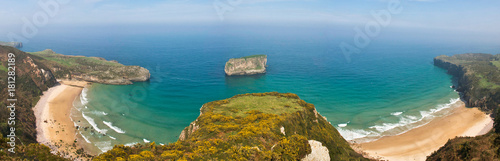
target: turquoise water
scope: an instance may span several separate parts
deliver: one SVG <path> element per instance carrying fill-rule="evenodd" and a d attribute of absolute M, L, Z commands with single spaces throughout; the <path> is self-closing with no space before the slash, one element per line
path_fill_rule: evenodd
<path fill-rule="evenodd" d="M 86 88 L 74 103 L 73 118 L 78 126 L 95 128 L 80 131 L 87 141 L 103 151 L 109 149 L 115 144 L 129 144 L 153 141 L 164 144 L 175 142 L 182 129 L 198 117 L 200 108 L 204 103 L 227 98 L 237 94 L 274 91 L 296 93 L 307 102 L 315 104 L 317 110 L 331 122 L 347 140 L 362 141 L 373 140 L 385 135 L 394 135 L 424 124 L 436 116 L 444 115 L 449 107 L 458 100 L 458 94 L 451 88 L 452 80 L 445 70 L 432 66 L 432 58 L 439 55 L 473 52 L 498 53 L 500 47 L 493 45 L 454 44 L 394 41 L 374 41 L 358 55 L 353 55 L 350 62 L 346 62 L 337 46 L 342 39 L 332 39 L 316 33 L 298 35 L 266 34 L 236 34 L 226 33 L 224 34 L 189 34 L 78 36 L 42 37 L 26 44 L 25 51 L 35 51 L 51 48 L 57 52 L 72 55 L 98 56 L 111 60 L 116 60 L 127 65 L 139 65 L 148 68 L 153 76 L 149 82 L 140 82 L 126 86 L 94 84 Z M 230 58 L 244 56 L 252 54 L 268 54 L 268 72 L 263 75 L 252 76 L 226 77 L 223 70 L 225 62 Z"/>

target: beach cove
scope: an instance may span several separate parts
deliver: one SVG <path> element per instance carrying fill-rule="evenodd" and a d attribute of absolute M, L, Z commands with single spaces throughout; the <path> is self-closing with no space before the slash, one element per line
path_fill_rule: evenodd
<path fill-rule="evenodd" d="M 352 147 L 360 152 L 372 158 L 392 161 L 407 160 L 423 161 L 433 152 L 437 150 L 445 144 L 450 139 L 461 136 L 465 136 L 472 137 L 487 134 L 493 127 L 493 119 L 488 115 L 476 108 L 467 108 L 462 101 L 458 101 L 447 113 L 449 114 L 442 117 L 438 117 L 426 124 L 408 131 L 399 135 L 391 136 L 385 136 L 377 140 L 370 142 L 358 144 L 353 144 Z"/>
<path fill-rule="evenodd" d="M 81 148 L 86 146 L 82 144 L 81 137 L 77 135 L 77 131 L 74 123 L 70 116 L 70 112 L 73 107 L 73 101 L 80 96 L 81 92 L 89 83 L 82 81 L 59 81 L 59 84 L 46 90 L 33 109 L 36 117 L 37 131 L 37 141 L 50 147 L 54 150 L 61 153 L 64 157 L 71 158 L 78 158 L 76 151 Z M 85 149 L 88 153 L 87 149 Z"/>

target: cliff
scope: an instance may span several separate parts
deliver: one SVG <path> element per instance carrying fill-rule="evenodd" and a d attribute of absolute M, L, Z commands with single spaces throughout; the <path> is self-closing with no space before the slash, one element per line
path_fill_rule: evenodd
<path fill-rule="evenodd" d="M 205 103 L 200 110 L 200 116 L 182 131 L 178 141 L 168 145 L 161 146 L 152 144 L 142 145 L 136 145 L 132 147 L 116 146 L 111 150 L 98 156 L 94 160 L 113 160 L 118 158 L 125 159 L 168 160 L 290 160 L 368 160 L 352 150 L 349 145 L 332 125 L 316 111 L 314 105 L 307 103 L 294 94 L 273 92 L 269 93 L 258 93 L 237 95 L 228 99 Z"/>
<path fill-rule="evenodd" d="M 66 160 L 49 152 L 51 149 L 46 146 L 36 143 L 36 119 L 32 107 L 34 107 L 43 91 L 55 85 L 57 82 L 49 68 L 35 59 L 31 55 L 9 46 L 0 46 L 0 105 L 4 108 L 0 108 L 0 129 L 1 135 L 0 140 L 0 160 Z M 9 98 L 7 90 L 8 80 L 8 53 L 15 53 L 15 77 L 15 97 L 18 101 L 15 101 L 15 124 L 12 126 L 7 123 L 10 117 L 10 108 L 5 108 L 13 102 L 5 101 Z M 15 143 L 15 154 L 7 151 L 11 146 L 9 142 L 10 138 L 6 138 L 6 135 L 10 134 L 10 127 L 14 127 L 16 136 Z"/>
<path fill-rule="evenodd" d="M 434 59 L 434 65 L 445 69 L 458 80 L 457 91 L 461 92 L 461 97 L 465 100 L 467 105 L 471 107 L 479 107 L 484 111 L 490 113 L 496 111 L 494 123 L 494 129 L 487 134 L 482 136 L 472 137 L 459 137 L 450 140 L 442 147 L 430 155 L 427 159 L 429 161 L 452 160 L 460 161 L 475 160 L 500 160 L 500 112 L 499 108 L 500 98 L 500 55 L 480 54 L 460 54 L 452 56 L 439 56 Z"/>
<path fill-rule="evenodd" d="M 454 76 L 458 81 L 456 89 L 457 91 L 461 92 L 461 96 L 465 101 L 467 106 L 472 107 L 478 107 L 482 110 L 488 113 L 491 113 L 499 107 L 500 101 L 500 55 L 482 54 L 459 54 L 452 56 L 439 56 L 434 59 L 434 65 L 448 70 L 448 73 Z"/>
<path fill-rule="evenodd" d="M 52 154 L 50 148 L 36 142 L 36 123 L 33 108 L 44 91 L 57 84 L 56 79 L 78 79 L 101 83 L 116 84 L 128 84 L 132 81 L 144 81 L 149 79 L 149 71 L 141 67 L 135 66 L 125 66 L 114 61 L 107 61 L 101 58 L 92 58 L 77 56 L 65 56 L 60 54 L 56 54 L 49 50 L 32 54 L 21 51 L 13 47 L 0 45 L 0 85 L 1 89 L 0 96 L 0 103 L 4 108 L 0 108 L 0 120 L 6 120 L 0 124 L 1 139 L 0 146 L 0 160 L 68 160 L 56 155 Z M 10 132 L 10 126 L 7 122 L 12 117 L 10 109 L 6 108 L 11 102 L 5 101 L 9 98 L 7 90 L 8 82 L 7 78 L 9 70 L 8 65 L 9 53 L 15 54 L 15 97 L 17 100 L 15 103 L 15 124 L 12 125 L 15 129 L 15 154 L 6 151 L 13 146 L 7 141 L 12 138 L 5 138 Z"/>
<path fill-rule="evenodd" d="M 23 46 L 24 45 L 20 42 L 6 42 L 0 41 L 0 45 L 7 46 L 15 47 L 16 48 L 22 48 Z"/>
<path fill-rule="evenodd" d="M 31 54 L 42 63 L 46 64 L 58 79 L 77 80 L 107 84 L 115 84 L 119 85 L 124 84 L 132 84 L 132 82 L 145 81 L 150 80 L 150 74 L 148 70 L 142 67 L 136 66 L 127 66 L 120 64 L 115 61 L 106 61 L 105 59 L 96 57 L 71 56 L 58 54 L 48 48 L 47 50 L 29 53 Z"/>
<path fill-rule="evenodd" d="M 253 56 L 249 56 L 240 58 L 233 58 L 226 62 L 225 69 L 224 68 L 225 73 L 229 76 L 234 75 L 249 75 L 265 73 L 266 72 L 267 56 L 268 55 L 251 55 Z"/>

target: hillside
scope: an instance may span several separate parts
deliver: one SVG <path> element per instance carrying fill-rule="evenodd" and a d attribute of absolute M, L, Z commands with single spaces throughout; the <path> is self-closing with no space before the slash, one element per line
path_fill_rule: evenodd
<path fill-rule="evenodd" d="M 0 160 L 21 160 L 25 159 L 30 160 L 34 160 L 35 158 L 43 160 L 65 160 L 62 158 L 50 153 L 50 149 L 46 146 L 36 143 L 36 126 L 34 113 L 31 109 L 36 103 L 43 91 L 56 84 L 56 81 L 48 67 L 30 57 L 32 56 L 13 47 L 5 46 L 0 46 L 0 85 L 1 89 L 0 96 L 0 103 L 3 108 L 0 108 L 0 131 L 2 135 L 0 138 L 2 140 L 0 144 Z M 15 98 L 17 98 L 15 112 L 15 125 L 11 126 L 7 122 L 10 112 L 9 108 L 4 108 L 11 102 L 6 102 L 8 97 L 7 92 L 7 65 L 8 53 L 12 53 L 15 54 L 16 62 L 16 94 Z M 15 155 L 6 150 L 13 147 L 7 143 L 9 138 L 5 138 L 10 132 L 10 127 L 14 127 L 16 136 L 15 145 Z"/>
<path fill-rule="evenodd" d="M 269 93 L 261 93 L 237 95 L 228 99 L 205 103 L 200 110 L 200 116 L 181 132 L 180 139 L 176 142 L 165 146 L 152 144 L 144 145 L 136 145 L 132 147 L 126 147 L 122 145 L 117 145 L 111 150 L 98 156 L 95 160 L 145 159 L 150 160 L 267 160 L 299 160 L 306 157 L 310 160 L 316 160 L 313 158 L 329 158 L 333 160 L 368 160 L 352 150 L 349 145 L 332 125 L 316 111 L 314 105 L 307 103 L 294 94 L 273 92 Z M 315 156 L 309 154 L 315 150 Z"/>
<path fill-rule="evenodd" d="M 11 139 L 6 137 L 10 132 L 11 127 L 15 128 L 15 155 L 7 151 L 12 146 L 5 141 L 0 144 L 0 160 L 21 160 L 25 159 L 30 160 L 64 160 L 64 158 L 52 154 L 47 146 L 38 144 L 36 140 L 36 119 L 32 109 L 40 98 L 42 92 L 57 84 L 56 79 L 79 79 L 78 76 L 87 75 L 97 75 L 101 72 L 106 72 L 102 69 L 112 70 L 117 69 L 127 69 L 118 74 L 114 73 L 108 74 L 114 76 L 126 76 L 123 82 L 132 81 L 143 81 L 146 75 L 149 80 L 149 72 L 141 67 L 133 66 L 126 66 L 113 62 L 106 61 L 102 59 L 81 57 L 67 56 L 51 53 L 40 52 L 33 55 L 19 50 L 13 47 L 0 45 L 0 85 L 1 89 L 0 96 L 0 103 L 4 108 L 0 108 L 0 120 L 5 120 L 0 122 L 0 131 L 2 135 L 1 140 Z M 15 56 L 15 86 L 16 93 L 15 110 L 15 124 L 9 125 L 7 121 L 11 118 L 11 113 L 9 108 L 5 108 L 10 104 L 7 100 L 9 98 L 7 90 L 8 80 L 8 53 L 13 53 Z M 100 82 L 113 84 L 115 82 L 99 81 L 95 82 Z M 87 70 L 89 68 L 95 69 L 93 71 Z M 101 78 L 103 81 L 107 78 Z M 112 65 L 117 67 L 109 67 Z"/>
<path fill-rule="evenodd" d="M 482 54 L 460 54 L 452 56 L 439 56 L 434 59 L 434 65 L 445 69 L 458 80 L 457 91 L 461 92 L 461 97 L 469 107 L 478 107 L 485 112 L 490 113 L 495 117 L 494 124 L 494 130 L 485 135 L 476 137 L 458 137 L 449 141 L 437 151 L 426 159 L 430 161 L 449 160 L 492 160 L 490 161 L 500 160 L 500 112 L 499 108 L 500 102 L 500 55 Z"/>
<path fill-rule="evenodd" d="M 240 58 L 233 58 L 226 62 L 225 69 L 224 68 L 225 73 L 229 76 L 234 75 L 251 75 L 264 73 L 266 72 L 267 56 L 268 55 L 250 55 L 252 56 L 248 56 Z"/>

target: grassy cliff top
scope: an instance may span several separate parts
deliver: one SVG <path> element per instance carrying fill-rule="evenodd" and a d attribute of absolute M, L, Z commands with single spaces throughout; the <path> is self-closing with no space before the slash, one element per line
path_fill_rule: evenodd
<path fill-rule="evenodd" d="M 439 60 L 460 66 L 466 68 L 467 74 L 474 77 L 474 79 L 470 81 L 477 84 L 482 88 L 489 89 L 496 89 L 500 88 L 500 55 L 482 54 L 458 54 L 451 56 L 446 56 L 444 55 L 436 57 L 435 59 Z"/>
<path fill-rule="evenodd" d="M 256 58 L 263 57 L 263 58 L 267 57 L 267 55 L 261 54 L 257 55 L 252 55 L 243 57 L 241 57 L 246 59 L 249 58 Z"/>
<path fill-rule="evenodd" d="M 227 99 L 228 103 L 220 105 L 221 106 L 214 107 L 213 112 L 216 113 L 220 113 L 236 117 L 237 116 L 243 117 L 247 115 L 246 113 L 253 110 L 257 110 L 264 113 L 273 114 L 279 115 L 285 113 L 291 113 L 304 109 L 297 103 L 299 100 L 297 95 L 291 94 L 287 94 L 293 97 L 279 97 L 267 95 L 265 96 L 260 96 L 257 95 L 241 96 Z"/>
<path fill-rule="evenodd" d="M 251 55 L 239 58 L 231 58 L 230 60 L 242 59 L 257 58 L 267 58 L 267 55 L 261 54 L 257 54 L 259 55 Z"/>
<path fill-rule="evenodd" d="M 202 106 L 200 116 L 182 131 L 180 139 L 176 142 L 168 145 L 160 146 L 153 143 L 144 145 L 140 144 L 133 147 L 116 146 L 111 150 L 95 158 L 97 160 L 133 159 L 156 160 L 299 160 L 312 152 L 308 140 L 315 140 L 321 142 L 328 150 L 330 158 L 334 160 L 367 160 L 353 150 L 332 125 L 316 111 L 314 105 L 301 100 L 296 94 L 271 92 L 267 93 L 242 94 L 226 99 L 207 103 Z"/>
<path fill-rule="evenodd" d="M 84 65 L 85 66 L 103 66 L 118 67 L 125 66 L 121 64 L 114 61 L 107 61 L 103 58 L 96 57 L 74 56 L 68 55 L 58 54 L 53 51 L 49 49 L 45 49 L 47 50 L 36 52 L 28 52 L 31 54 L 42 57 L 47 60 L 49 60 L 66 67 L 72 67 Z"/>
<path fill-rule="evenodd" d="M 58 54 L 49 49 L 43 51 L 30 53 L 35 60 L 39 61 L 49 67 L 57 79 L 74 79 L 107 84 L 130 84 L 134 81 L 146 81 L 149 79 L 150 75 L 149 71 L 143 67 L 135 66 L 126 66 L 115 61 L 108 61 L 103 58 L 96 57 L 74 56 Z"/>

